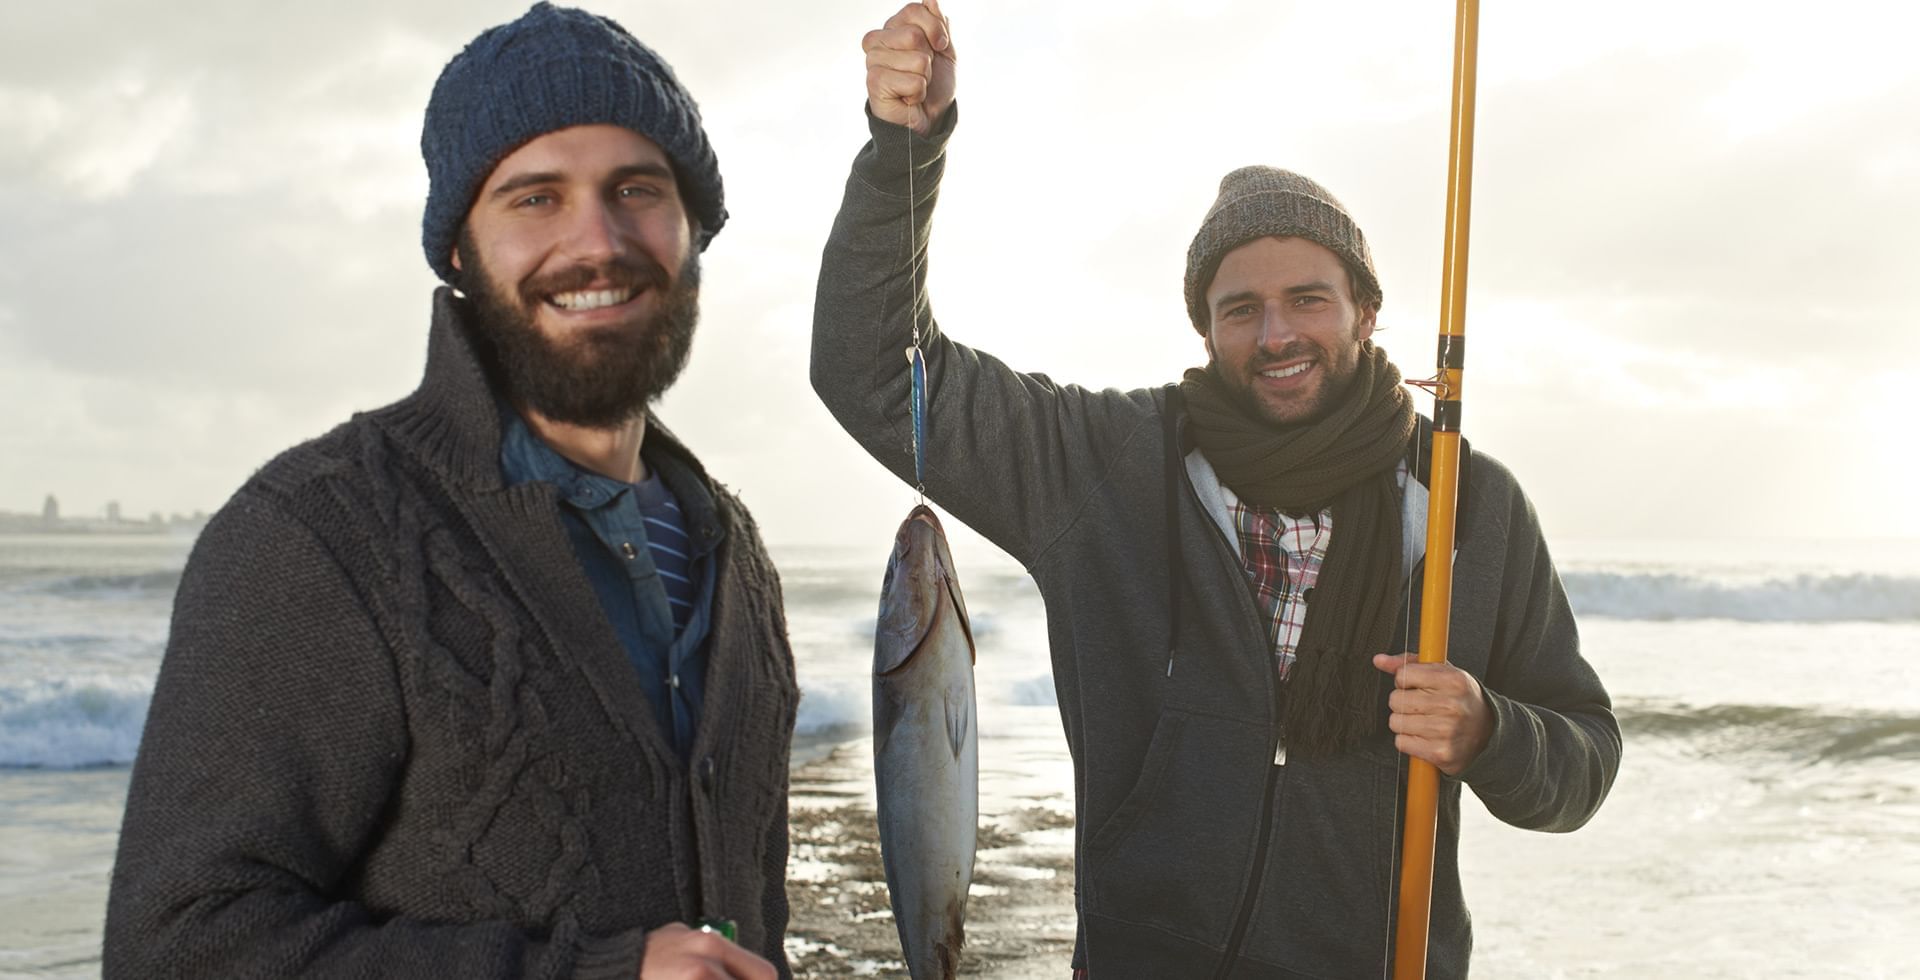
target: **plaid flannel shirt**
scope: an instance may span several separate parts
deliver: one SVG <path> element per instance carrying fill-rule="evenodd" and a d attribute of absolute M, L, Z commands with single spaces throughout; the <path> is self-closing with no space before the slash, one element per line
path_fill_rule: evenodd
<path fill-rule="evenodd" d="M 1257 598 L 1267 617 L 1267 625 L 1280 677 L 1284 679 L 1295 658 L 1310 599 L 1331 540 L 1332 508 L 1296 518 L 1275 510 L 1250 506 L 1235 498 L 1230 509 L 1241 548 L 1242 562 L 1255 587 Z"/>
<path fill-rule="evenodd" d="M 1249 506 L 1223 486 L 1239 541 L 1243 566 L 1253 583 L 1267 623 L 1280 678 L 1285 678 L 1295 658 L 1311 598 L 1331 541 L 1333 524 L 1331 506 L 1316 513 L 1293 518 L 1279 510 Z M 1395 475 L 1403 486 L 1407 469 L 1403 461 Z"/>

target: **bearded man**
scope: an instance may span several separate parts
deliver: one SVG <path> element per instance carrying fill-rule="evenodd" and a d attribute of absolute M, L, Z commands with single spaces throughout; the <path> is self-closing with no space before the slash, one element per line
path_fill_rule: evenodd
<path fill-rule="evenodd" d="M 434 296 L 425 379 L 413 395 L 282 454 L 246 483 L 201 535 L 185 573 L 130 792 L 109 904 L 104 963 L 106 976 L 603 977 L 784 977 L 787 764 L 798 693 L 777 580 L 750 516 L 648 410 L 686 363 L 697 314 L 700 255 L 727 220 L 718 166 L 694 103 L 665 62 L 612 21 L 545 3 L 479 36 L 444 68 L 427 108 L 421 145 L 431 183 L 422 227 L 426 260 L 449 285 Z"/>
<path fill-rule="evenodd" d="M 1143 977 L 1299 978 L 1381 976 L 1391 953 L 1403 752 L 1444 772 L 1427 975 L 1464 976 L 1472 942 L 1455 862 L 1461 786 L 1471 787 L 1497 818 L 1531 830 L 1572 831 L 1596 812 L 1616 772 L 1622 743 L 1606 691 L 1580 653 L 1575 625 L 1531 507 L 1511 474 L 1487 455 L 1470 454 L 1455 567 L 1450 664 L 1409 664 L 1427 507 L 1421 458 L 1427 432 L 1386 353 L 1370 341 L 1383 296 L 1366 239 L 1346 208 L 1319 184 L 1287 171 L 1255 166 L 1228 173 L 1189 248 L 1184 299 L 1208 361 L 1165 389 L 1093 391 L 1018 372 L 949 338 L 932 319 L 923 279 L 930 220 L 957 115 L 952 35 L 936 4 L 910 4 L 865 40 L 871 140 L 856 158 L 820 273 L 812 352 L 813 387 L 848 432 L 902 479 L 914 479 L 906 349 L 918 319 L 927 367 L 925 493 L 1023 563 L 1045 597 L 1058 702 L 1075 767 L 1078 944 L 1072 968 L 1098 980 Z"/>

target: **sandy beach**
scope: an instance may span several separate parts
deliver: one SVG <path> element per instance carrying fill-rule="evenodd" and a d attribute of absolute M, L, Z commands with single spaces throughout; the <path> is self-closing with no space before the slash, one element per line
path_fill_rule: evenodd
<path fill-rule="evenodd" d="M 834 788 L 859 769 L 858 748 L 848 746 L 795 774 L 789 891 L 792 914 L 786 943 L 796 977 L 896 976 L 904 973 L 896 927 L 890 914 L 873 807 Z M 1074 935 L 1070 817 L 1050 808 L 1036 806 L 983 816 L 968 908 L 967 940 L 960 966 L 964 975 L 1007 980 L 1067 976 Z"/>
<path fill-rule="evenodd" d="M 981 816 L 961 968 L 963 976 L 1009 980 L 1063 979 L 1068 975 L 1074 940 L 1071 800 L 1042 773 L 1064 773 L 1064 744 L 1032 727 L 1049 721 L 1057 732 L 1057 714 L 1028 709 L 1016 722 L 1016 733 L 997 738 L 983 735 Z M 874 810 L 871 738 L 864 736 L 840 743 L 803 740 L 796 748 L 790 802 L 792 829 L 788 889 L 791 912 L 786 947 L 796 977 L 905 976 L 898 937 L 889 907 Z M 1020 756 L 1044 765 L 1023 775 L 1007 771 Z"/>

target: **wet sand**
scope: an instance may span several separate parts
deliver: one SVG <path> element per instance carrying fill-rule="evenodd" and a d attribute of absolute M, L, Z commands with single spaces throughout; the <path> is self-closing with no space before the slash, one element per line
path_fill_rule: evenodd
<path fill-rule="evenodd" d="M 791 912 L 786 944 L 795 977 L 906 976 L 897 933 L 889 907 L 872 796 L 871 739 L 863 739 L 797 750 L 790 800 L 792 830 L 788 890 Z M 1071 803 L 1050 789 L 989 795 L 984 771 L 980 827 L 960 971 L 964 976 L 1005 980 L 1066 980 L 1074 941 Z"/>

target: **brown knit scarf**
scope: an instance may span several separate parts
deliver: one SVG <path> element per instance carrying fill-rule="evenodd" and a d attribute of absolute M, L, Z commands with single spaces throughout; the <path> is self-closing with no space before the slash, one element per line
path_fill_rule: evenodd
<path fill-rule="evenodd" d="M 1193 437 L 1224 484 L 1246 504 L 1295 514 L 1316 512 L 1332 504 L 1334 532 L 1311 598 L 1295 661 L 1282 688 L 1282 724 L 1288 750 L 1321 757 L 1377 731 L 1376 694 L 1380 673 L 1370 664 L 1373 654 L 1390 652 L 1401 585 L 1401 518 L 1395 473 L 1416 425 L 1411 399 L 1401 384 L 1401 374 L 1380 348 L 1363 340 L 1356 372 L 1345 391 L 1321 419 L 1282 427 L 1249 415 L 1212 369 L 1189 369 L 1182 382 Z"/>

